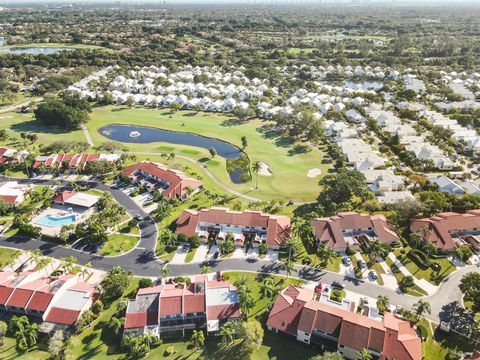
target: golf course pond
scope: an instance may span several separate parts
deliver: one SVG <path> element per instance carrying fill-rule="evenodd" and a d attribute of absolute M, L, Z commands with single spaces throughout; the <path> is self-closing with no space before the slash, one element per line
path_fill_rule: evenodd
<path fill-rule="evenodd" d="M 121 125 L 113 124 L 100 128 L 98 131 L 100 134 L 113 141 L 128 143 L 148 143 L 161 142 L 165 143 L 190 146 L 203 148 L 208 150 L 212 148 L 215 149 L 218 155 L 228 160 L 232 160 L 239 159 L 242 154 L 241 150 L 236 146 L 230 143 L 214 138 L 207 137 L 192 133 L 186 132 L 179 132 L 149 127 L 129 125 Z M 242 171 L 235 170 L 228 172 L 233 183 L 242 183 Z"/>
<path fill-rule="evenodd" d="M 9 48 L 0 48 L 0 53 L 23 54 L 31 54 L 35 55 L 42 54 L 49 55 L 57 53 L 64 51 L 71 51 L 75 50 L 74 48 L 60 47 L 33 47 L 25 48 L 17 47 L 19 48 L 11 47 Z"/>

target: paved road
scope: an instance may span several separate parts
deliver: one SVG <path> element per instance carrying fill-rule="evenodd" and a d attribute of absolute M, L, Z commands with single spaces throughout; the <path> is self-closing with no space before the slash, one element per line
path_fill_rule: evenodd
<path fill-rule="evenodd" d="M 156 225 L 150 217 L 129 197 L 120 190 L 113 190 L 107 185 L 101 184 L 96 187 L 100 190 L 110 192 L 116 200 L 126 208 L 129 214 L 133 216 L 138 213 L 142 214 L 146 219 L 140 223 L 141 235 L 139 244 L 134 250 L 124 255 L 116 257 L 103 257 L 43 241 L 16 236 L 8 238 L 0 236 L 0 245 L 25 250 L 40 249 L 44 255 L 56 258 L 75 256 L 81 264 L 92 262 L 93 267 L 107 271 L 116 265 L 131 270 L 137 275 L 154 277 L 158 276 L 165 264 L 156 258 L 154 253 L 158 232 Z M 337 281 L 344 283 L 347 289 L 363 295 L 375 298 L 379 295 L 388 295 L 392 304 L 410 308 L 419 298 L 404 294 L 400 294 L 390 289 L 366 282 L 346 278 L 342 275 L 319 269 L 300 266 L 296 266 L 297 271 L 293 276 L 308 280 L 317 281 L 321 280 L 326 283 Z M 192 264 L 168 264 L 172 276 L 199 274 L 201 266 L 206 265 L 210 266 L 211 271 L 241 271 L 258 272 L 285 275 L 280 263 L 260 260 L 230 259 L 226 259 L 213 262 Z M 468 272 L 480 272 L 480 268 L 470 266 L 452 273 L 440 286 L 435 294 L 424 298 L 431 303 L 432 313 L 428 318 L 439 323 L 439 316 L 444 306 L 453 302 L 461 302 L 462 295 L 458 287 L 461 277 Z M 17 181 L 41 184 L 50 184 L 54 181 L 30 179 Z"/>

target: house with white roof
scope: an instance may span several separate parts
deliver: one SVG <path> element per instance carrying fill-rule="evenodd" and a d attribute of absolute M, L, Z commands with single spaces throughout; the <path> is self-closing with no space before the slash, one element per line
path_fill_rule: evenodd
<path fill-rule="evenodd" d="M 438 191 L 451 194 L 452 195 L 463 195 L 465 192 L 462 187 L 449 178 L 443 175 L 442 176 L 436 177 L 430 177 L 428 180 L 429 182 L 437 185 L 438 187 Z"/>

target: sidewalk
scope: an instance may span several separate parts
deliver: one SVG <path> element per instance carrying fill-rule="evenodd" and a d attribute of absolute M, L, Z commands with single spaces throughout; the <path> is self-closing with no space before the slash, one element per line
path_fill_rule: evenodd
<path fill-rule="evenodd" d="M 424 279 L 418 279 L 409 272 L 409 271 L 393 253 L 389 253 L 388 257 L 393 263 L 402 273 L 405 276 L 410 276 L 414 279 L 414 283 L 425 291 L 430 295 L 436 293 L 437 289 L 437 287 L 426 280 Z"/>
<path fill-rule="evenodd" d="M 398 284 L 396 279 L 392 271 L 388 265 L 387 265 L 383 259 L 380 259 L 379 264 L 382 268 L 385 273 L 386 274 L 380 274 L 384 282 L 384 286 L 388 288 L 396 291 L 398 288 Z"/>

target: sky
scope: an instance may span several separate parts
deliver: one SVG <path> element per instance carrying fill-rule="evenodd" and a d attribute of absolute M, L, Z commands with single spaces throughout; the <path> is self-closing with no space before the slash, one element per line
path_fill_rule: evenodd
<path fill-rule="evenodd" d="M 480 0 L 69 0 L 0 0 L 0 5 L 10 5 L 32 3 L 38 4 L 41 3 L 48 4 L 69 3 L 73 4 L 78 3 L 110 3 L 131 4 L 135 3 L 140 4 L 144 3 L 171 4 L 194 3 L 199 4 L 203 3 L 208 4 L 217 3 L 215 4 L 226 3 L 232 4 L 257 3 L 288 3 L 292 4 L 319 3 L 362 3 L 385 3 L 408 4 L 415 4 L 417 5 L 423 3 L 430 4 L 443 3 L 452 3 L 456 4 L 461 3 L 480 4 Z"/>

